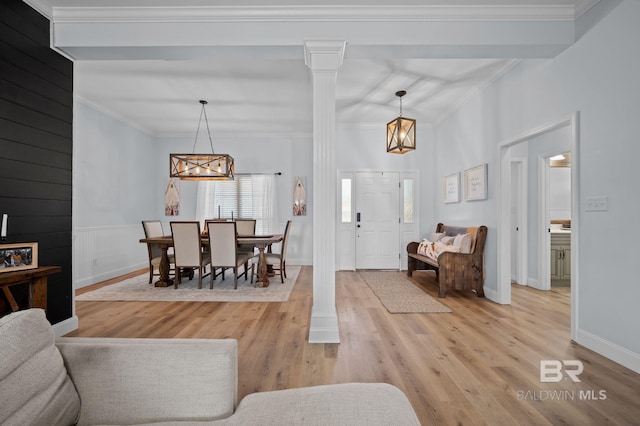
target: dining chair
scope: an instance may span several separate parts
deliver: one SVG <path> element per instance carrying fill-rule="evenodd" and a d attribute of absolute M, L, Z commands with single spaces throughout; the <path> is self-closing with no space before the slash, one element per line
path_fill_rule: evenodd
<path fill-rule="evenodd" d="M 151 284 L 153 280 L 153 276 L 160 276 L 159 268 L 162 254 L 162 250 L 158 244 L 147 243 L 149 262 L 149 284 Z M 158 237 L 163 236 L 164 233 L 161 221 L 157 220 L 142 221 L 145 238 Z M 175 261 L 173 253 L 168 253 L 168 255 L 170 266 L 170 272 L 174 270 L 174 263 Z"/>
<path fill-rule="evenodd" d="M 236 229 L 239 236 L 250 236 L 255 235 L 256 225 L 256 219 L 236 219 Z"/>
<path fill-rule="evenodd" d="M 201 242 L 200 223 L 197 221 L 170 221 L 174 249 L 175 267 L 176 272 L 174 282 L 174 286 L 176 289 L 181 282 L 182 268 L 198 268 L 198 289 L 202 288 L 202 278 L 210 274 L 205 274 L 206 270 L 206 266 L 211 264 L 211 258 L 210 253 L 203 252 L 201 248 Z M 192 279 L 192 273 L 188 278 Z"/>
<path fill-rule="evenodd" d="M 245 252 L 239 252 L 237 241 L 237 231 L 235 222 L 207 222 L 208 230 L 211 259 L 211 266 L 214 270 L 221 267 L 223 280 L 224 278 L 224 269 L 233 269 L 234 273 L 234 288 L 237 289 L 237 281 L 240 276 L 244 275 L 247 281 L 248 262 L 252 255 Z M 243 274 L 238 275 L 238 268 L 244 264 L 244 270 Z M 212 277 L 210 287 L 213 288 L 214 277 Z M 253 264 L 252 267 L 252 276 L 253 274 Z"/>
<path fill-rule="evenodd" d="M 265 257 L 267 266 L 270 266 L 273 271 L 279 271 L 281 280 L 281 283 L 284 283 L 284 278 L 286 278 L 286 255 L 288 239 L 289 234 L 291 227 L 291 220 L 288 220 L 286 224 L 280 248 L 280 253 L 265 252 Z M 258 263 L 258 256 L 254 256 L 252 262 Z M 253 268 L 252 270 L 252 283 L 253 281 Z"/>
<path fill-rule="evenodd" d="M 251 236 L 255 235 L 256 225 L 256 219 L 236 219 L 236 228 L 238 236 Z M 247 253 L 249 257 L 253 257 L 255 253 L 255 246 L 252 244 L 239 244 L 238 249 L 239 253 Z M 248 264 L 249 260 L 248 259 L 245 265 L 245 271 L 248 270 Z"/>

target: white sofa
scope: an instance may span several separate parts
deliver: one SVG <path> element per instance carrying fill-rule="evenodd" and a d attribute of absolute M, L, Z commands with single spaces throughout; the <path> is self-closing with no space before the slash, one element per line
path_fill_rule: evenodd
<path fill-rule="evenodd" d="M 397 387 L 382 383 L 350 383 L 255 393 L 247 396 L 237 405 L 237 342 L 232 339 L 152 339 L 56 338 L 42 310 L 32 309 L 9 314 L 0 320 L 0 424 L 7 426 L 18 425 L 121 425 L 160 423 L 164 426 L 183 425 L 420 425 L 415 413 L 405 395 Z"/>

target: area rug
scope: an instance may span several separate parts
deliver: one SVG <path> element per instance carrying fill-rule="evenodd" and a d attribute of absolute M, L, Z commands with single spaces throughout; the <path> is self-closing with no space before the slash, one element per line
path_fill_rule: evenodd
<path fill-rule="evenodd" d="M 453 311 L 447 307 L 406 279 L 399 272 L 385 271 L 359 271 L 360 275 L 385 307 L 391 313 L 448 313 Z"/>
<path fill-rule="evenodd" d="M 214 288 L 210 289 L 210 280 L 209 275 L 203 278 L 202 290 L 197 288 L 197 275 L 191 280 L 184 278 L 176 290 L 173 286 L 163 288 L 148 284 L 148 274 L 139 275 L 117 283 L 82 294 L 76 297 L 76 301 L 159 301 L 166 302 L 181 301 L 214 302 L 283 302 L 287 301 L 300 271 L 300 266 L 287 266 L 287 277 L 282 284 L 279 275 L 270 278 L 270 285 L 266 288 L 256 287 L 243 277 L 238 280 L 238 288 L 234 290 L 233 273 L 230 269 L 225 274 L 225 281 L 221 280 L 220 276 L 215 279 Z"/>

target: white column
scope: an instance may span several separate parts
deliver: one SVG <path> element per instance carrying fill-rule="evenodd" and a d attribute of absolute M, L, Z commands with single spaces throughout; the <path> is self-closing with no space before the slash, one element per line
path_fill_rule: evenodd
<path fill-rule="evenodd" d="M 335 40 L 305 40 L 305 63 L 311 69 L 313 86 L 313 267 L 313 300 L 309 336 L 309 343 L 339 343 L 339 334 L 337 313 L 335 303 L 336 219 L 336 176 L 335 145 L 335 97 L 337 70 L 342 64 L 346 42 Z"/>

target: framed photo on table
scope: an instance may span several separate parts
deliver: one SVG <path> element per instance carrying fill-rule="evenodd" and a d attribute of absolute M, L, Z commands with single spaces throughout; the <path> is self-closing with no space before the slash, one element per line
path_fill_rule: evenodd
<path fill-rule="evenodd" d="M 464 171 L 465 196 L 465 200 L 469 201 L 486 199 L 488 195 L 487 190 L 487 164 L 485 163 L 478 166 L 468 169 Z"/>
<path fill-rule="evenodd" d="M 460 172 L 445 176 L 444 181 L 444 203 L 456 203 L 460 201 Z"/>
<path fill-rule="evenodd" d="M 0 273 L 17 271 L 21 270 L 38 268 L 38 242 L 32 242 L 30 243 L 24 243 L 4 244 L 0 245 Z"/>

